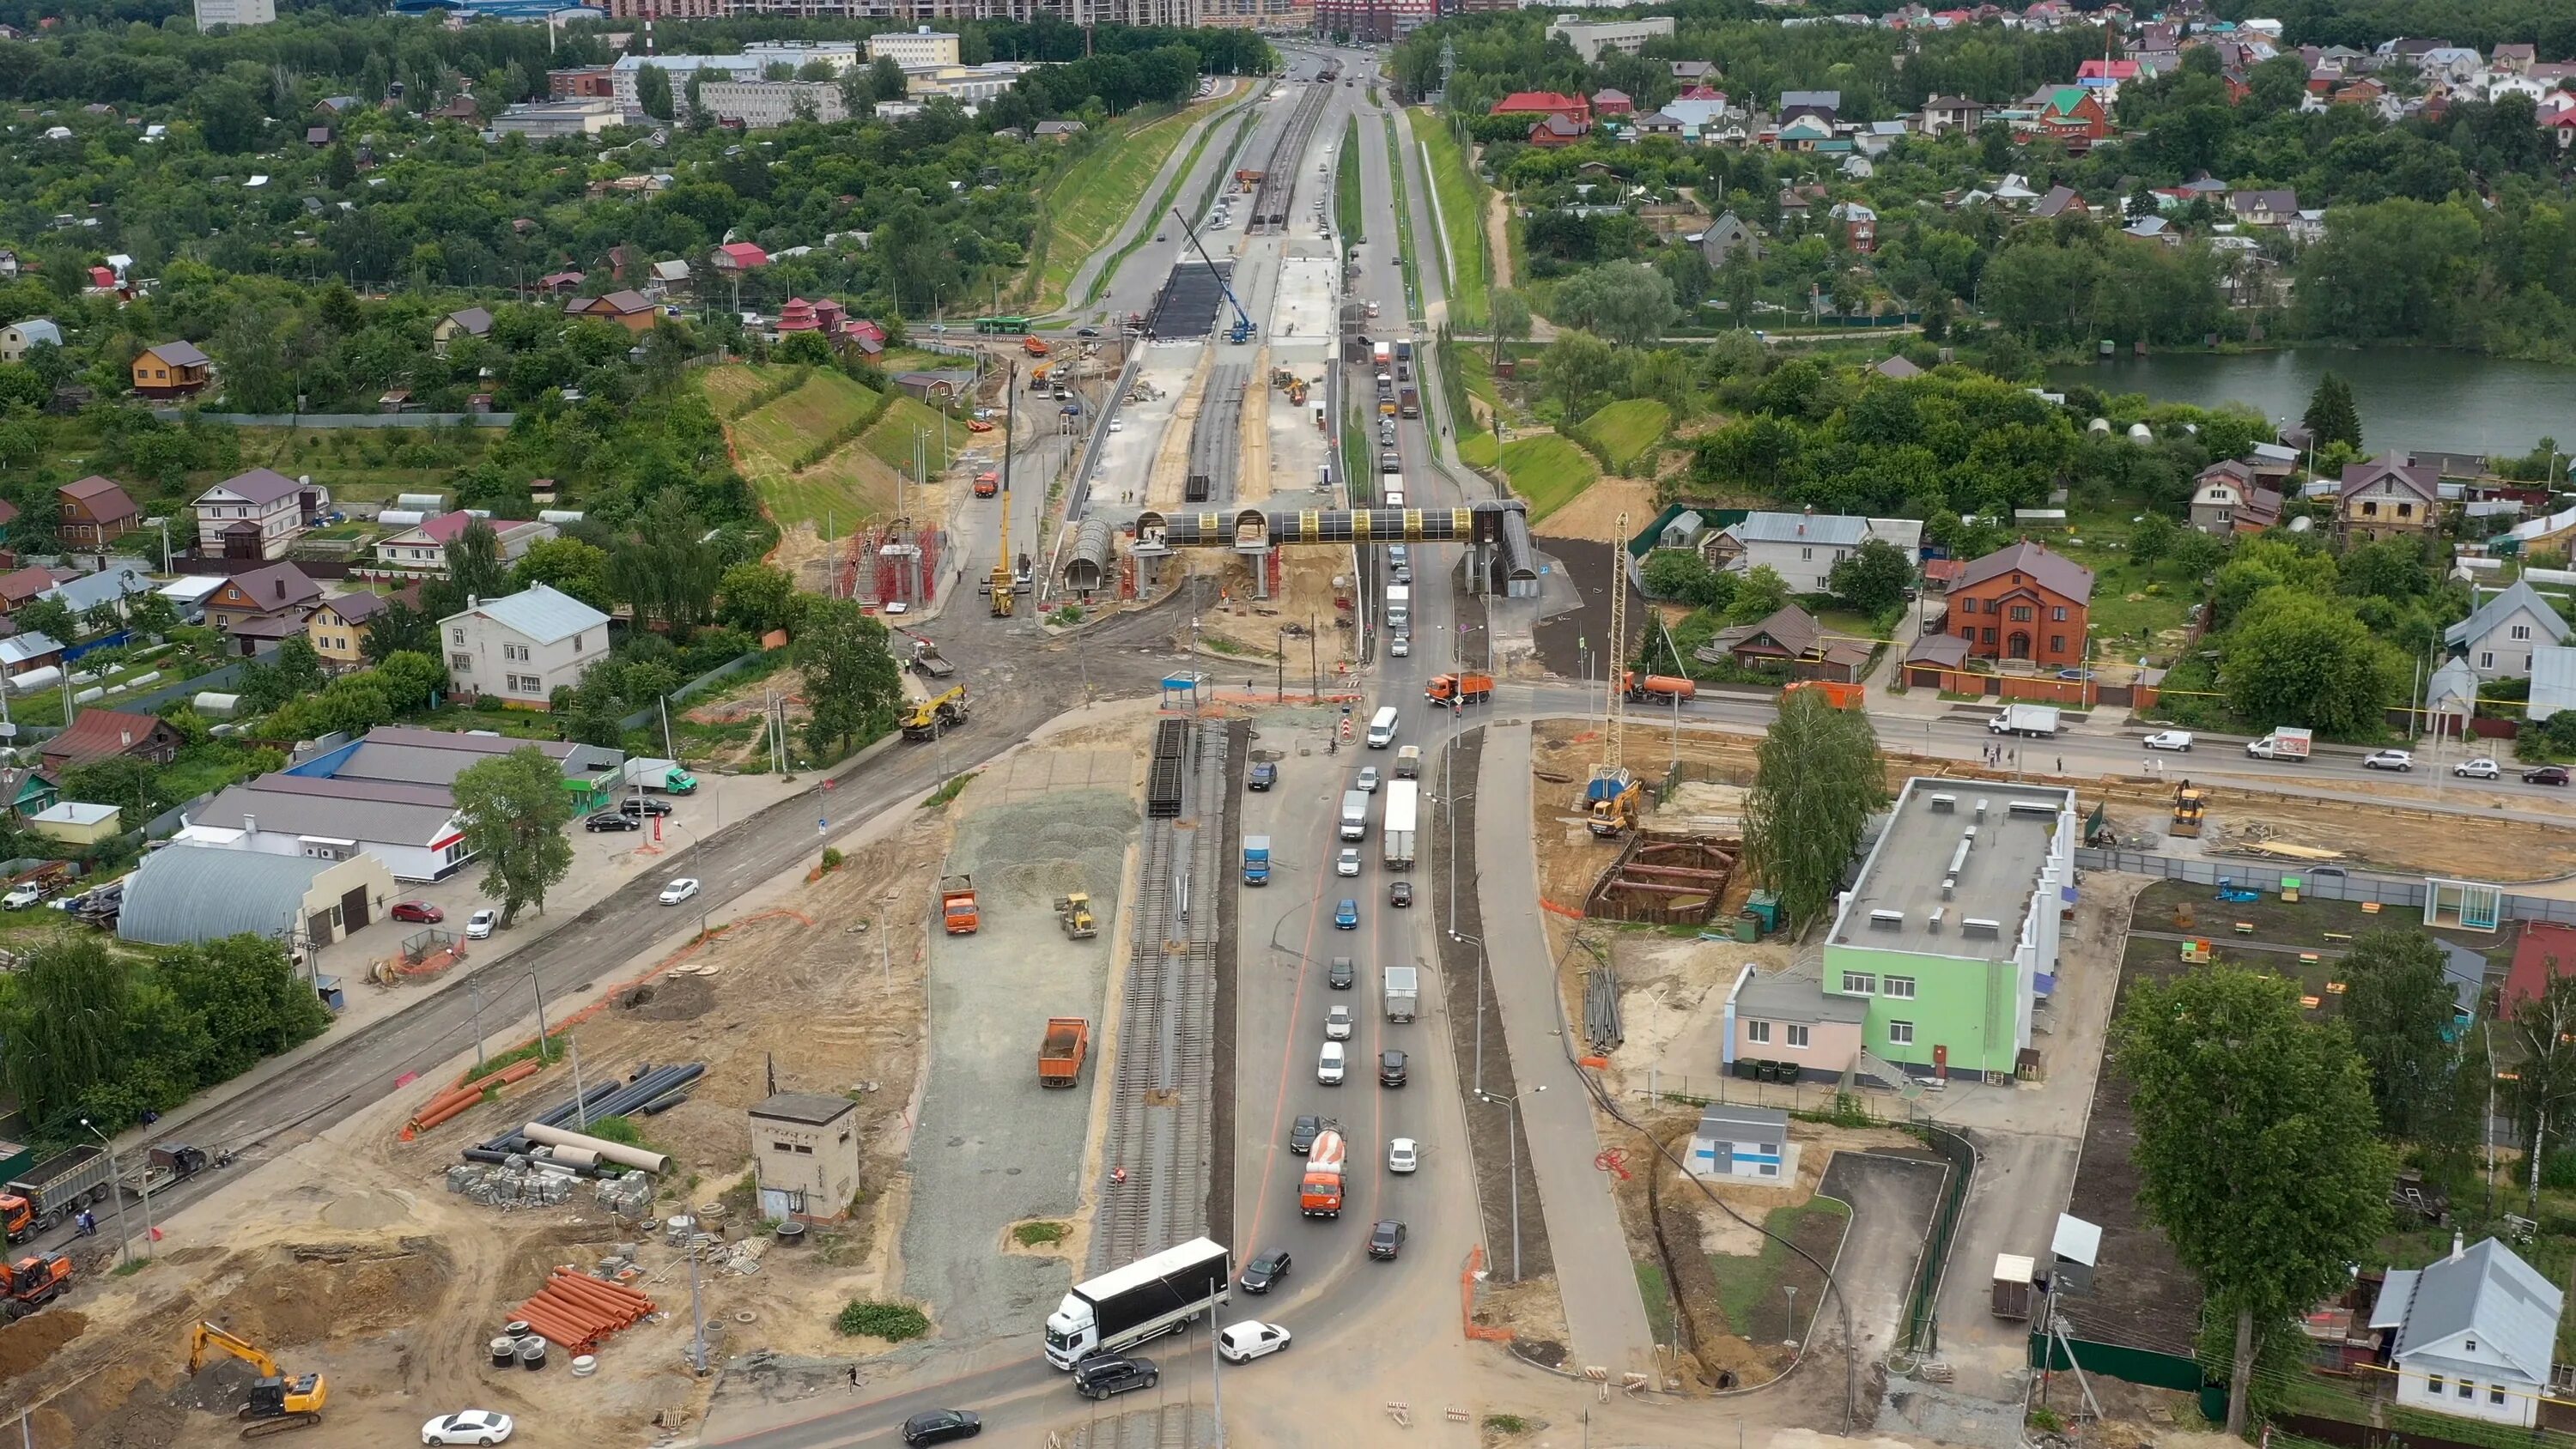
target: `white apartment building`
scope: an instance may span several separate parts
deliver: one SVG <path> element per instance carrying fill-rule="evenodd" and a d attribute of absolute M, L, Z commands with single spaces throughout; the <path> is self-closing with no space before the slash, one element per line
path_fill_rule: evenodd
<path fill-rule="evenodd" d="M 773 81 L 709 80 L 701 82 L 698 101 L 719 121 L 738 122 L 750 130 L 777 128 L 800 118 L 800 107 L 813 121 L 834 122 L 848 119 L 848 111 L 838 81 Z"/>
<path fill-rule="evenodd" d="M 545 709 L 555 689 L 576 684 L 586 668 L 609 655 L 608 615 L 540 583 L 517 594 L 494 600 L 470 600 L 467 609 L 441 620 L 442 641 L 453 686 L 460 693 L 495 696 L 513 704 Z"/>
<path fill-rule="evenodd" d="M 272 23 L 276 18 L 275 0 L 194 0 L 194 18 L 200 33 L 215 25 L 245 26 Z"/>
<path fill-rule="evenodd" d="M 866 42 L 869 61 L 890 58 L 904 68 L 954 66 L 961 63 L 959 35 L 923 26 L 911 31 L 889 32 L 870 36 Z"/>

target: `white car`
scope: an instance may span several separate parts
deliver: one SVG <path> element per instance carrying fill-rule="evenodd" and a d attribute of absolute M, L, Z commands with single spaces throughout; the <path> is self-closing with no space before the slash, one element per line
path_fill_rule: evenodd
<path fill-rule="evenodd" d="M 700 882 L 695 878 L 674 878 L 659 894 L 659 902 L 664 905 L 675 905 L 694 897 L 700 892 Z"/>
<path fill-rule="evenodd" d="M 1344 1041 L 1350 1039 L 1354 1033 L 1354 1016 L 1351 1008 L 1345 1004 L 1329 1007 L 1325 1024 L 1325 1034 L 1329 1041 Z"/>
<path fill-rule="evenodd" d="M 1388 1169 L 1391 1174 L 1413 1174 L 1418 1168 L 1418 1147 L 1414 1139 L 1399 1137 L 1389 1141 Z"/>
<path fill-rule="evenodd" d="M 1346 1050 L 1340 1042 L 1328 1041 L 1322 1047 L 1318 1062 L 1317 1078 L 1320 1085 L 1342 1085 L 1346 1075 Z"/>
<path fill-rule="evenodd" d="M 907 614 L 909 610 L 908 602 L 900 600 L 887 602 L 883 607 L 883 612 L 890 616 L 899 616 Z"/>
<path fill-rule="evenodd" d="M 1123 420 L 1118 418 L 1112 418 L 1109 423 L 1108 430 L 1114 434 L 1123 430 Z"/>
<path fill-rule="evenodd" d="M 1220 1355 L 1229 1362 L 1241 1363 L 1283 1350 L 1290 1345 L 1291 1336 L 1288 1330 L 1278 1325 L 1249 1320 L 1226 1327 L 1219 1333 L 1217 1345 Z"/>
<path fill-rule="evenodd" d="M 2490 757 L 2479 757 L 2464 761 L 2454 766 L 2453 774 L 2458 777 L 2493 780 L 2500 777 L 2501 771 L 2498 762 Z"/>
<path fill-rule="evenodd" d="M 1399 635 L 1393 638 L 1390 645 L 1390 653 L 1392 657 L 1402 658 L 1409 657 L 1410 651 L 1410 643 L 1409 636 Z"/>
<path fill-rule="evenodd" d="M 1344 847 L 1338 852 L 1335 863 L 1335 875 L 1342 877 L 1356 877 L 1361 873 L 1360 854 L 1356 847 Z"/>
<path fill-rule="evenodd" d="M 1375 793 L 1379 787 L 1380 775 L 1378 768 L 1374 766 L 1367 766 L 1360 769 L 1355 788 L 1368 793 Z"/>
<path fill-rule="evenodd" d="M 2168 730 L 2151 734 L 2144 739 L 2143 744 L 2145 749 L 2188 752 L 2193 748 L 2194 736 L 2190 731 Z"/>
<path fill-rule="evenodd" d="M 496 1445 L 509 1439 L 514 1431 L 514 1421 L 509 1415 L 491 1411 L 467 1410 L 430 1420 L 422 1427 L 421 1442 L 425 1445 Z"/>
<path fill-rule="evenodd" d="M 485 939 L 490 937 L 496 929 L 499 916 L 497 910 L 487 908 L 476 911 L 470 916 L 464 933 L 467 939 Z"/>
<path fill-rule="evenodd" d="M 2362 760 L 2362 766 L 2367 769 L 2380 770 L 2411 771 L 2412 764 L 2411 753 L 2407 751 L 2391 749 L 2373 752 Z"/>

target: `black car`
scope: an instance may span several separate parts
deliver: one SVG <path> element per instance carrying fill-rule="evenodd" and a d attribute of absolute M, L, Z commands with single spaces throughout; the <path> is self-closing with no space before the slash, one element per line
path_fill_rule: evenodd
<path fill-rule="evenodd" d="M 1331 989 L 1340 990 L 1352 989 L 1355 983 L 1355 965 L 1350 957 L 1333 957 L 1328 968 L 1328 985 Z"/>
<path fill-rule="evenodd" d="M 1381 1085 L 1392 1088 L 1404 1087 L 1408 1078 L 1408 1065 L 1405 1052 L 1397 1050 L 1390 1050 L 1382 1053 L 1379 1071 Z"/>
<path fill-rule="evenodd" d="M 1091 1399 L 1101 1400 L 1126 1391 L 1153 1386 L 1158 1381 L 1159 1369 L 1148 1359 L 1116 1354 L 1094 1354 L 1077 1363 L 1073 1371 L 1074 1384 L 1078 1392 Z"/>
<path fill-rule="evenodd" d="M 1273 788 L 1278 778 L 1278 768 L 1274 762 L 1257 762 L 1252 766 L 1247 782 L 1248 788 L 1254 791 L 1267 791 Z"/>
<path fill-rule="evenodd" d="M 1077 329 L 1076 336 L 1082 338 L 1092 338 L 1098 336 L 1098 330 L 1094 327 L 1086 326 Z"/>
<path fill-rule="evenodd" d="M 629 815 L 661 817 L 672 815 L 674 808 L 669 801 L 659 799 L 630 796 L 620 801 L 619 812 Z"/>
<path fill-rule="evenodd" d="M 1307 1114 L 1294 1118 L 1289 1144 L 1293 1154 L 1308 1155 L 1317 1136 L 1324 1127 L 1324 1119 L 1317 1115 Z"/>
<path fill-rule="evenodd" d="M 2523 772 L 2520 779 L 2525 783 L 2564 787 L 2570 783 L 2570 771 L 2568 767 L 2559 765 L 2548 765 L 2533 768 Z"/>
<path fill-rule="evenodd" d="M 1397 880 L 1390 883 L 1389 902 L 1392 907 L 1410 907 L 1413 903 L 1413 891 L 1411 882 L 1404 880 Z"/>
<path fill-rule="evenodd" d="M 1274 1251 L 1256 1256 L 1248 1263 L 1239 1280 L 1239 1285 L 1247 1294 L 1267 1293 L 1290 1269 L 1291 1257 L 1286 1251 Z"/>
<path fill-rule="evenodd" d="M 585 830 L 592 832 L 612 832 L 641 830 L 642 826 L 641 819 L 619 812 L 601 812 L 585 818 Z"/>
<path fill-rule="evenodd" d="M 1394 1260 L 1398 1255 L 1406 1236 L 1406 1228 L 1402 1222 L 1394 1220 L 1382 1220 L 1373 1225 L 1367 1245 L 1368 1256 L 1373 1259 Z"/>
<path fill-rule="evenodd" d="M 938 1409 L 917 1414 L 907 1419 L 902 1426 L 903 1442 L 909 1446 L 943 1443 L 980 1436 L 981 1418 L 972 1412 L 958 1409 Z"/>

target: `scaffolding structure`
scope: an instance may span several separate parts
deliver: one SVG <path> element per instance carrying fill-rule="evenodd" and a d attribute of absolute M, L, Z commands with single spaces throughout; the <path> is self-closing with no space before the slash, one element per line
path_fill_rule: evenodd
<path fill-rule="evenodd" d="M 850 535 L 839 563 L 841 594 L 881 608 L 899 602 L 916 609 L 925 607 L 938 595 L 944 536 L 943 531 L 917 529 L 909 519 L 897 519 L 886 525 L 861 529 Z"/>

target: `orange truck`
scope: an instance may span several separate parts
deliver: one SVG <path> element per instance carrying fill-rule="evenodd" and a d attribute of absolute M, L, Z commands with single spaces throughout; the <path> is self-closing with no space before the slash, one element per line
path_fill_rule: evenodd
<path fill-rule="evenodd" d="M 1080 1071 L 1087 1055 L 1089 1031 L 1087 1018 L 1050 1018 L 1039 1051 L 1038 1068 L 1041 1087 L 1071 1087 L 1077 1085 Z"/>
<path fill-rule="evenodd" d="M 1300 1206 L 1304 1216 L 1337 1218 L 1342 1210 L 1345 1181 L 1346 1151 L 1343 1137 L 1337 1130 L 1325 1129 L 1318 1134 L 1310 1149 L 1300 1190 Z"/>
<path fill-rule="evenodd" d="M 948 935 L 975 934 L 980 926 L 979 906 L 970 876 L 961 874 L 943 878 L 940 888 L 944 929 Z"/>
<path fill-rule="evenodd" d="M 997 471 L 988 470 L 978 473 L 974 481 L 973 492 L 974 496 L 980 498 L 989 498 L 997 496 L 999 485 L 999 475 Z"/>
<path fill-rule="evenodd" d="M 1788 684 L 1783 691 L 1783 700 L 1796 691 L 1817 691 L 1828 705 L 1837 709 L 1854 709 L 1862 707 L 1865 697 L 1865 687 L 1860 683 L 1820 680 L 1810 680 Z"/>
<path fill-rule="evenodd" d="M 1489 702 L 1496 683 L 1491 675 L 1477 673 L 1443 674 L 1433 677 L 1426 689 L 1426 698 L 1432 702 L 1446 704 L 1462 700 L 1469 704 Z"/>
<path fill-rule="evenodd" d="M 1630 700 L 1643 701 L 1668 702 L 1675 699 L 1686 701 L 1695 699 L 1695 683 L 1687 677 L 1629 673 L 1625 678 L 1626 691 Z"/>
<path fill-rule="evenodd" d="M 1043 357 L 1048 355 L 1050 350 L 1048 344 L 1034 335 L 1023 336 L 1022 343 L 1025 353 L 1032 357 Z"/>

